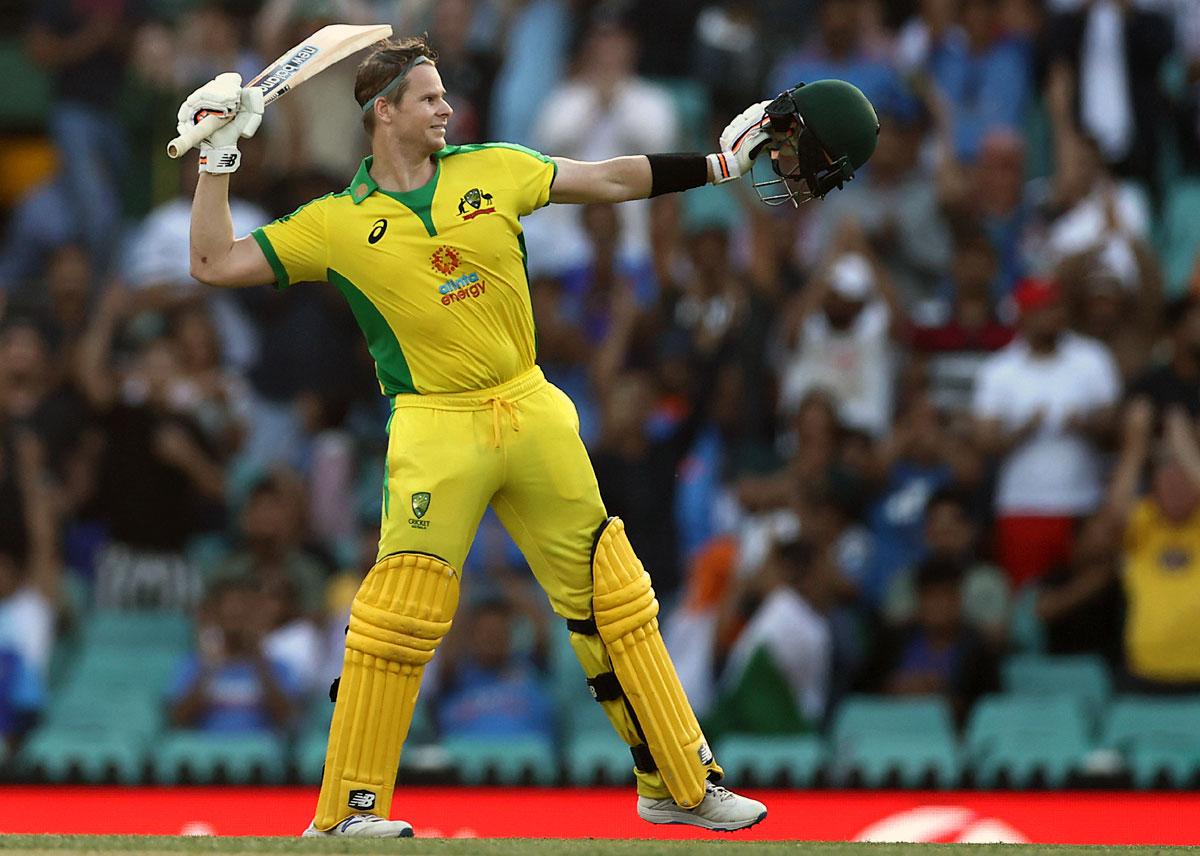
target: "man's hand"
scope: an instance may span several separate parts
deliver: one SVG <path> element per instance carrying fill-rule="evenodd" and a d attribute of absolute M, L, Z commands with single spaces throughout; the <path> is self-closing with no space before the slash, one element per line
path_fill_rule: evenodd
<path fill-rule="evenodd" d="M 749 107 L 731 121 L 725 128 L 719 138 L 721 152 L 707 155 L 713 176 L 713 183 L 720 183 L 737 178 L 749 172 L 754 159 L 770 137 L 766 128 L 770 125 L 764 111 L 771 100 L 764 100 Z"/>
<path fill-rule="evenodd" d="M 242 87 L 240 74 L 231 72 L 219 75 L 213 80 L 194 91 L 182 104 L 177 114 L 179 134 L 183 133 L 209 115 L 224 118 L 227 122 L 200 143 L 199 171 L 218 174 L 235 172 L 240 164 L 240 153 L 237 147 L 238 139 L 252 137 L 261 123 L 263 108 L 263 92 L 257 87 Z"/>

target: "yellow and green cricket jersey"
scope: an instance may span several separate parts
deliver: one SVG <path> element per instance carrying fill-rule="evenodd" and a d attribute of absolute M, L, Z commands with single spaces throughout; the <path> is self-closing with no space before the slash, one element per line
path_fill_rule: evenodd
<path fill-rule="evenodd" d="M 252 233 L 270 263 L 280 289 L 300 281 L 329 281 L 343 294 L 366 337 L 384 394 L 462 392 L 494 387 L 533 367 L 537 355 L 523 235 L 518 218 L 547 204 L 556 166 L 549 157 L 513 144 L 447 146 L 435 154 L 436 167 L 432 179 L 423 187 L 404 193 L 384 192 L 370 176 L 371 157 L 365 159 L 347 190 L 321 197 Z"/>

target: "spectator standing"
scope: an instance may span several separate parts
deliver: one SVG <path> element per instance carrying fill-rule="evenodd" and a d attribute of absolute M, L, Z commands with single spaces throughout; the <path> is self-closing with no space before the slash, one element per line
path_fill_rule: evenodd
<path fill-rule="evenodd" d="M 144 343 L 127 368 L 114 365 L 112 341 L 119 325 L 129 316 L 132 306 L 128 292 L 113 286 L 105 294 L 80 349 L 78 377 L 87 400 L 97 412 L 105 446 L 96 476 L 95 513 L 108 528 L 109 540 L 96 561 L 96 598 L 99 605 L 111 608 L 190 608 L 196 604 L 202 587 L 198 569 L 183 553 L 190 537 L 218 525 L 224 497 L 225 472 L 195 420 L 173 409 L 170 394 L 177 377 L 177 361 L 169 341 L 160 338 Z"/>
<path fill-rule="evenodd" d="M 636 74 L 639 44 L 631 31 L 617 22 L 602 19 L 589 27 L 579 51 L 574 74 L 547 96 L 533 132 L 537 149 L 560 156 L 589 161 L 636 153 L 673 150 L 678 136 L 676 108 L 665 91 Z M 557 271 L 585 262 L 586 251 L 577 212 L 571 207 L 557 205 L 524 220 L 530 258 L 539 259 L 546 270 Z M 641 200 L 622 204 L 618 210 L 623 242 L 617 251 L 624 257 L 649 258 L 649 202 Z"/>
<path fill-rule="evenodd" d="M 1200 607 L 1200 453 L 1195 424 L 1181 407 L 1173 407 L 1165 414 L 1162 450 L 1154 463 L 1149 494 L 1138 499 L 1138 480 L 1153 451 L 1154 411 L 1146 400 L 1133 401 L 1125 413 L 1125 440 L 1110 490 L 1108 511 L 1124 541 L 1124 586 L 1128 608 L 1123 632 L 1129 691 L 1156 693 L 1194 693 L 1200 690 L 1200 634 L 1196 633 L 1195 617 Z"/>
<path fill-rule="evenodd" d="M 58 152 L 63 190 L 69 203 L 66 207 L 78 220 L 76 229 L 101 267 L 108 267 L 122 221 L 119 179 L 129 151 L 117 108 L 132 37 L 143 17 L 140 0 L 96 0 L 84 4 L 70 0 L 41 0 L 36 5 L 26 47 L 34 61 L 52 76 L 56 93 L 49 129 Z"/>
<path fill-rule="evenodd" d="M 1160 415 L 1173 406 L 1180 406 L 1193 418 L 1200 418 L 1200 295 L 1187 295 L 1168 304 L 1163 314 L 1162 322 L 1169 341 L 1169 360 L 1148 369 L 1130 383 L 1129 398 L 1146 397 Z"/>
<path fill-rule="evenodd" d="M 1025 280 L 1014 293 L 1020 314 L 1020 335 L 1013 343 L 987 360 L 980 371 L 973 404 L 979 447 L 998 461 L 996 496 L 998 558 L 1016 587 L 1037 578 L 1054 565 L 1069 560 L 1074 530 L 1080 518 L 1096 510 L 1104 496 L 1099 442 L 1108 435 L 1121 385 L 1113 357 L 1102 344 L 1069 331 L 1059 287 L 1051 281 Z"/>
<path fill-rule="evenodd" d="M 1096 141 L 1104 162 L 1121 174 L 1135 177 L 1152 186 L 1157 182 L 1153 169 L 1158 162 L 1159 128 L 1163 105 L 1158 84 L 1163 62 L 1171 54 L 1173 43 L 1171 21 L 1163 14 L 1131 0 L 1089 0 L 1079 9 L 1050 17 L 1044 39 L 1051 51 L 1051 78 L 1061 78 L 1050 86 L 1063 88 L 1060 94 L 1054 95 L 1049 106 L 1052 112 L 1063 114 Z"/>
<path fill-rule="evenodd" d="M 931 46 L 928 62 L 929 76 L 948 100 L 954 117 L 954 156 L 965 163 L 975 162 L 983 138 L 991 131 L 1001 129 L 1019 133 L 1024 124 L 1026 108 L 1032 87 L 1030 47 L 1001 29 L 999 4 L 991 0 L 966 0 L 961 5 L 961 29 L 951 29 Z"/>
<path fill-rule="evenodd" d="M 871 260 L 860 252 L 846 252 L 834 258 L 828 268 L 817 275 L 797 301 L 785 328 L 788 351 L 781 364 L 780 405 L 786 414 L 794 412 L 810 390 L 827 388 L 837 403 L 841 423 L 879 438 L 887 432 L 892 417 L 894 373 L 893 334 L 902 327 L 904 315 L 893 289 Z"/>

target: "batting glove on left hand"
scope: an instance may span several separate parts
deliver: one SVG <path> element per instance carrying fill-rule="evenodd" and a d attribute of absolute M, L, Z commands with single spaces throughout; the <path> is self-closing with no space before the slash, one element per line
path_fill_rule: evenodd
<path fill-rule="evenodd" d="M 241 87 L 241 74 L 231 72 L 221 74 L 196 90 L 184 101 L 178 112 L 178 129 L 181 134 L 207 116 L 215 115 L 228 121 L 200 142 L 199 171 L 217 174 L 234 172 L 240 164 L 240 152 L 237 147 L 238 139 L 252 137 L 261 123 L 263 111 L 263 92 L 257 87 Z"/>
<path fill-rule="evenodd" d="M 772 102 L 764 100 L 749 107 L 731 121 L 721 133 L 719 140 L 722 151 L 707 156 L 711 165 L 715 184 L 738 178 L 751 170 L 753 161 L 764 143 L 768 141 L 769 135 L 766 129 L 770 123 L 765 114 L 765 108 Z"/>

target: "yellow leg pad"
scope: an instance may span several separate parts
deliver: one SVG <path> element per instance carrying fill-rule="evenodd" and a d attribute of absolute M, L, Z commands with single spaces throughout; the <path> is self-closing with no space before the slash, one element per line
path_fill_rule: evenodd
<path fill-rule="evenodd" d="M 343 669 L 329 737 L 323 778 L 315 819 L 316 828 L 325 830 L 355 813 L 369 813 L 388 818 L 402 745 L 410 727 L 423 670 L 450 626 L 459 598 L 459 577 L 453 568 L 434 556 L 400 553 L 381 559 L 366 576 L 352 604 Z"/>
<path fill-rule="evenodd" d="M 570 632 L 570 643 L 588 678 L 593 679 L 599 675 L 612 672 L 613 666 L 603 641 L 599 636 Z M 600 702 L 602 708 L 619 736 L 631 747 L 643 743 L 624 697 Z M 635 767 L 638 794 L 656 799 L 664 799 L 670 795 L 658 771 L 644 771 Z"/>
<path fill-rule="evenodd" d="M 593 606 L 595 624 L 610 656 L 615 674 L 642 728 L 649 750 L 675 803 L 688 809 L 702 802 L 708 778 L 720 779 L 724 772 L 717 766 L 663 643 L 657 622 L 658 606 L 649 577 L 634 552 L 619 518 L 611 518 L 598 539 L 593 560 L 594 589 Z"/>

